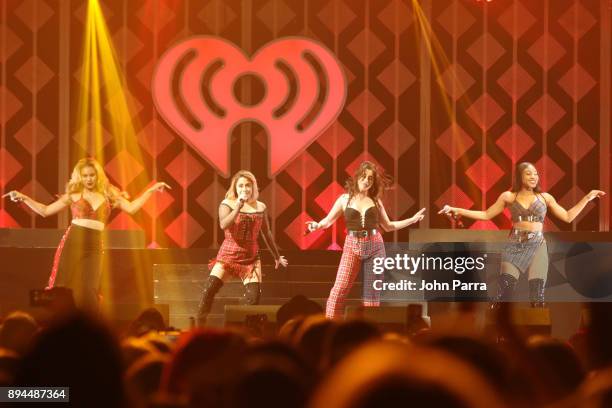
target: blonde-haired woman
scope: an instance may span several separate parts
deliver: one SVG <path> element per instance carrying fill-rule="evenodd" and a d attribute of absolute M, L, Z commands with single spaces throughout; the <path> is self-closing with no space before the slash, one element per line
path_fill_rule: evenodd
<path fill-rule="evenodd" d="M 250 171 L 240 170 L 232 177 L 230 186 L 224 199 L 219 206 L 219 223 L 224 232 L 224 240 L 215 259 L 209 264 L 211 271 L 203 289 L 197 317 L 198 325 L 204 325 L 211 308 L 215 295 L 223 285 L 223 280 L 232 275 L 241 279 L 245 287 L 245 303 L 253 305 L 259 303 L 260 293 L 260 285 L 262 277 L 259 254 L 258 237 L 260 233 L 275 259 L 275 267 L 287 266 L 288 262 L 279 252 L 273 239 L 268 221 L 265 204 L 257 200 L 259 194 L 256 178 Z"/>
<path fill-rule="evenodd" d="M 20 192 L 12 191 L 5 195 L 15 202 L 22 202 L 37 214 L 43 217 L 51 216 L 70 206 L 72 221 L 62 238 L 55 254 L 53 265 L 47 288 L 58 286 L 72 289 L 77 306 L 91 310 L 97 310 L 99 285 L 101 272 L 102 234 L 112 209 L 117 208 L 132 214 L 141 208 L 154 192 L 170 187 L 165 183 L 159 181 L 147 189 L 135 200 L 129 201 L 126 194 L 110 183 L 101 165 L 94 158 L 82 158 L 75 166 L 65 192 L 59 199 L 48 205 L 43 204 Z"/>

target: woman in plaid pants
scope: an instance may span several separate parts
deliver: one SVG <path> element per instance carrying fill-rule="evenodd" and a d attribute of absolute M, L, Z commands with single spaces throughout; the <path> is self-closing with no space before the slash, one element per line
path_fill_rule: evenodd
<path fill-rule="evenodd" d="M 268 221 L 265 204 L 257 200 L 259 193 L 256 178 L 250 171 L 240 170 L 233 177 L 225 198 L 221 203 L 219 209 L 219 223 L 224 232 L 225 238 L 219 250 L 216 258 L 211 261 L 209 265 L 211 272 L 204 286 L 198 311 L 198 325 L 204 325 L 216 294 L 222 286 L 225 278 L 232 275 L 241 279 L 245 287 L 245 303 L 254 305 L 259 303 L 260 293 L 260 284 L 262 276 L 259 256 L 258 237 L 261 231 L 263 239 L 275 258 L 275 267 L 287 266 L 288 262 L 279 252 L 272 237 Z"/>
<path fill-rule="evenodd" d="M 331 319 L 342 317 L 345 300 L 359 272 L 362 262 L 370 262 L 374 257 L 385 257 L 384 243 L 378 229 L 379 225 L 384 231 L 395 231 L 406 227 L 423 219 L 424 208 L 410 218 L 399 221 L 390 221 L 382 203 L 382 198 L 384 191 L 390 184 L 390 179 L 377 169 L 376 165 L 368 161 L 364 161 L 358 168 L 354 176 L 348 180 L 345 187 L 347 192 L 337 199 L 328 215 L 319 222 L 311 221 L 307 222 L 308 231 L 328 228 L 343 214 L 346 222 L 347 234 L 340 263 L 335 282 L 326 305 L 326 316 Z M 372 288 L 374 277 L 371 268 L 364 268 L 364 291 L 363 302 L 365 306 L 379 306 L 379 293 Z"/>

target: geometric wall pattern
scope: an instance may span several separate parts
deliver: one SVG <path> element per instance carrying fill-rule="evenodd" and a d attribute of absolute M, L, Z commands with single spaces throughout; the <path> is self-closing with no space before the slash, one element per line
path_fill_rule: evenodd
<path fill-rule="evenodd" d="M 156 195 L 136 216 L 114 212 L 109 228 L 144 229 L 150 247 L 217 247 L 222 238 L 215 213 L 229 183 L 167 126 L 153 106 L 151 91 L 153 68 L 164 51 L 179 41 L 193 35 L 215 35 L 237 44 L 250 54 L 276 38 L 297 35 L 320 41 L 339 57 L 349 84 L 346 105 L 336 122 L 286 168 L 270 180 L 267 174 L 266 134 L 254 123 L 241 124 L 233 133 L 231 151 L 231 171 L 249 167 L 258 177 L 262 200 L 268 204 L 276 240 L 282 248 L 339 248 L 343 243 L 343 223 L 326 231 L 303 236 L 305 220 L 322 218 L 342 189 L 345 180 L 364 158 L 377 162 L 396 182 L 385 198 L 389 216 L 402 219 L 426 205 L 431 215 L 421 226 L 448 228 L 447 219 L 434 215 L 445 202 L 476 209 L 488 206 L 511 184 L 513 165 L 524 160 L 536 163 L 546 189 L 568 208 L 591 189 L 600 187 L 610 193 L 610 46 L 610 7 L 601 0 L 495 0 L 489 3 L 469 0 L 421 1 L 436 39 L 437 63 L 432 64 L 417 27 L 410 0 L 198 0 L 100 1 L 126 83 L 140 151 L 114 151 L 110 129 L 105 132 L 105 168 L 112 181 L 133 195 L 141 191 L 152 176 L 174 186 L 170 193 Z M 16 188 L 46 203 L 63 189 L 73 162 L 89 153 L 78 142 L 84 129 L 76 129 L 82 42 L 87 1 L 22 0 L 0 5 L 0 194 Z M 0 227 L 57 228 L 66 225 L 67 216 L 44 219 L 4 200 L 0 204 Z M 610 205 L 591 203 L 572 225 L 549 221 L 548 230 L 609 230 Z M 508 228 L 508 216 L 501 216 L 490 222 L 465 222 L 467 228 L 484 229 Z M 407 230 L 388 234 L 385 240 L 405 240 Z M 252 92 L 248 86 L 241 90 L 248 99 Z"/>
<path fill-rule="evenodd" d="M 568 209 L 588 191 L 601 185 L 603 179 L 609 180 L 609 124 L 607 134 L 600 134 L 601 121 L 609 119 L 600 117 L 600 98 L 610 92 L 608 79 L 606 89 L 600 89 L 600 79 L 611 71 L 601 72 L 601 53 L 609 54 L 610 37 L 602 43 L 601 20 L 604 15 L 609 24 L 609 3 L 598 1 L 518 1 L 508 2 L 496 1 L 478 9 L 468 2 L 433 2 L 432 23 L 437 36 L 450 59 L 450 64 L 440 70 L 453 71 L 463 85 L 462 92 L 450 92 L 453 121 L 449 121 L 439 100 L 433 110 L 432 137 L 438 144 L 430 159 L 443 174 L 453 174 L 452 179 L 441 179 L 432 190 L 432 197 L 441 197 L 434 201 L 439 206 L 451 196 L 464 205 L 479 207 L 490 205 L 511 182 L 511 170 L 517 162 L 532 161 L 540 171 L 545 189 Z M 590 203 L 573 225 L 568 226 L 552 218 L 546 227 L 550 230 L 567 229 L 600 230 L 600 209 Z M 506 228 L 509 224 L 508 218 L 486 223 L 472 223 L 472 228 Z M 602 138 L 607 138 L 607 152 L 600 150 L 606 143 L 600 143 Z"/>

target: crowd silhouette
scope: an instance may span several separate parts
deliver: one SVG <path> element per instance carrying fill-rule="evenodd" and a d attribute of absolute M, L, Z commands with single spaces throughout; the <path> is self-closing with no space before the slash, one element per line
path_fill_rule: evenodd
<path fill-rule="evenodd" d="M 42 325 L 26 312 L 16 311 L 4 317 L 0 327 L 0 386 L 45 386 L 70 387 L 71 406 L 96 407 L 267 407 L 355 408 L 407 406 L 482 407 L 612 407 L 612 307 L 606 303 L 585 304 L 590 320 L 568 342 L 542 335 L 527 336 L 511 323 L 510 316 L 511 303 L 495 311 L 495 334 L 477 329 L 466 314 L 451 331 L 425 327 L 417 331 L 388 329 L 365 320 L 356 319 L 340 321 L 326 319 L 319 304 L 298 296 L 278 311 L 279 327 L 274 335 L 256 336 L 247 328 L 196 328 L 178 333 L 169 331 L 157 309 L 147 309 L 121 333 L 101 317 L 63 308 Z"/>

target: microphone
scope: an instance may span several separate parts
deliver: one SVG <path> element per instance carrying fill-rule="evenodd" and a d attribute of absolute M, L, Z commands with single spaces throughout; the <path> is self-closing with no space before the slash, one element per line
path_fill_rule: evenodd
<path fill-rule="evenodd" d="M 310 230 L 308 226 L 309 225 L 307 225 L 305 230 L 303 234 L 303 236 L 307 236 L 309 234 L 315 231 L 316 230 Z"/>
<path fill-rule="evenodd" d="M 461 220 L 461 215 L 450 213 L 452 212 L 450 212 L 446 213 L 447 216 L 451 222 L 455 222 L 456 226 L 461 229 L 464 228 L 464 225 L 462 221 Z"/>
<path fill-rule="evenodd" d="M 25 198 L 21 197 L 17 198 L 17 194 L 13 195 L 13 191 L 11 191 L 7 193 L 1 196 L 3 197 L 0 198 L 4 198 L 8 197 L 11 201 L 16 202 L 23 202 Z"/>

